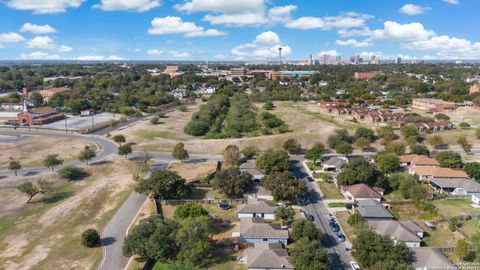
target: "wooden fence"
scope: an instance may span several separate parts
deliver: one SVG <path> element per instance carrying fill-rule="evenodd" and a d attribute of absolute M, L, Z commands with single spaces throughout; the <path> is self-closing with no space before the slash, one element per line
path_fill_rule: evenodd
<path fill-rule="evenodd" d="M 187 203 L 202 204 L 216 204 L 220 202 L 223 202 L 231 204 L 235 203 L 238 204 L 243 204 L 247 202 L 247 199 L 243 198 L 238 198 L 240 199 L 221 199 L 223 200 L 218 199 L 210 200 L 206 199 L 192 200 L 194 199 L 176 200 L 159 200 L 160 205 L 161 204 L 172 205 L 178 205 Z"/>

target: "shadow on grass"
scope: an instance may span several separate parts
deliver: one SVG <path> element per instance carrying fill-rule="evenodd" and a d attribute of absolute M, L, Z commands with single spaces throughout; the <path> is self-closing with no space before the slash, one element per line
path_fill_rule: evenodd
<path fill-rule="evenodd" d="M 113 162 L 109 160 L 101 160 L 103 161 L 93 162 L 88 165 L 93 166 L 98 166 L 112 164 Z"/>
<path fill-rule="evenodd" d="M 212 250 L 212 257 L 209 262 L 208 266 L 212 266 L 221 264 L 229 262 L 235 262 L 236 260 L 236 256 L 234 255 L 236 252 L 228 243 L 226 244 L 222 243 L 218 243 L 218 245 L 214 244 Z"/>
<path fill-rule="evenodd" d="M 204 199 L 208 191 L 204 189 L 200 189 L 198 188 L 192 187 L 191 192 L 187 197 L 186 199 L 199 200 Z"/>
<path fill-rule="evenodd" d="M 234 227 L 234 225 L 228 220 L 217 219 L 215 220 L 214 229 L 214 234 L 221 234 L 229 231 L 233 229 Z"/>
<path fill-rule="evenodd" d="M 74 192 L 72 191 L 59 191 L 61 192 L 57 192 L 52 196 L 47 198 L 42 202 L 46 204 L 51 204 L 56 203 L 63 200 L 68 198 L 74 195 Z"/>

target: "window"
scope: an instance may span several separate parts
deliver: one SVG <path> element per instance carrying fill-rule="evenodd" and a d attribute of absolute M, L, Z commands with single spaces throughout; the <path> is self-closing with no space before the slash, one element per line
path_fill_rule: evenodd
<path fill-rule="evenodd" d="M 263 238 L 263 242 L 268 242 L 268 238 Z"/>

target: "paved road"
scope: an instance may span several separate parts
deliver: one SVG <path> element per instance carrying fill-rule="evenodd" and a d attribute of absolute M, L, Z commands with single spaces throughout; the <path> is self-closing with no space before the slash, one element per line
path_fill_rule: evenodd
<path fill-rule="evenodd" d="M 332 269 L 340 270 L 347 269 L 351 269 L 349 262 L 353 260 L 349 254 L 345 250 L 344 244 L 338 241 L 334 232 L 328 227 L 328 211 L 324 201 L 321 198 L 320 194 L 315 191 L 314 187 L 315 183 L 306 182 L 309 188 L 308 197 L 310 203 L 304 206 L 303 208 L 306 213 L 314 216 L 314 222 L 316 226 L 324 232 L 323 244 L 329 253 Z M 303 156 L 291 156 L 291 169 L 295 176 L 302 179 L 309 175 L 308 173 L 302 164 Z"/>

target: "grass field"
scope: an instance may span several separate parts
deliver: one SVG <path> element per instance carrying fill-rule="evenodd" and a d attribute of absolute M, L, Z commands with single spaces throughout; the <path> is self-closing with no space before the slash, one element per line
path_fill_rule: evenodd
<path fill-rule="evenodd" d="M 341 193 L 334 183 L 330 182 L 320 181 L 318 181 L 316 182 L 320 189 L 324 197 L 324 199 L 343 199 L 345 198 Z"/>
<path fill-rule="evenodd" d="M 355 234 L 355 228 L 348 224 L 348 218 L 350 217 L 350 213 L 347 211 L 343 211 L 341 212 L 336 212 L 335 215 L 338 221 L 348 240 L 351 242 L 355 239 L 356 235 Z"/>
<path fill-rule="evenodd" d="M 432 213 L 425 211 L 417 209 L 413 204 L 399 205 L 392 205 L 390 212 L 399 220 L 423 221 L 434 221 L 441 220 L 441 217 L 434 213 Z"/>
<path fill-rule="evenodd" d="M 448 228 L 448 223 L 444 222 L 438 224 L 435 229 L 427 228 L 429 227 L 424 226 L 424 228 L 429 235 L 423 238 L 426 245 L 430 247 L 455 247 L 457 241 L 463 237 L 457 232 L 451 232 Z"/>
<path fill-rule="evenodd" d="M 462 231 L 463 231 L 471 237 L 475 235 L 480 233 L 480 220 L 476 219 L 469 219 L 471 220 L 464 221 L 461 223 L 461 227 Z"/>
<path fill-rule="evenodd" d="M 434 203 L 438 209 L 439 213 L 444 216 L 448 218 L 461 215 L 476 214 L 480 214 L 480 209 L 471 207 L 471 200 L 467 199 L 446 199 L 434 201 Z"/>
<path fill-rule="evenodd" d="M 345 207 L 351 203 L 330 203 L 329 202 L 328 207 L 335 208 Z"/>

